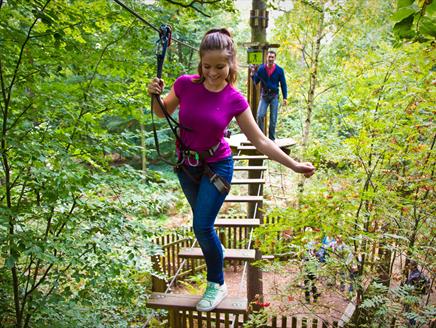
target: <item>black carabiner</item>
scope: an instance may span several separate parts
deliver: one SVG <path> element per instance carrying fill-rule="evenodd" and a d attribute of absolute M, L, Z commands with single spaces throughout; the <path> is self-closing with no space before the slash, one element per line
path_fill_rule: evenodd
<path fill-rule="evenodd" d="M 158 41 L 157 42 L 157 48 L 156 52 L 157 60 L 157 77 L 160 78 L 162 77 L 163 66 L 165 58 L 167 48 L 170 46 L 171 42 L 171 33 L 172 35 L 171 27 L 168 25 L 164 24 L 160 26 L 159 37 L 160 37 Z"/>

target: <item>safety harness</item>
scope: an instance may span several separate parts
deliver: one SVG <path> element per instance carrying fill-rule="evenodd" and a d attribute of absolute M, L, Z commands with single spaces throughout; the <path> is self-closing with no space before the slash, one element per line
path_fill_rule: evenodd
<path fill-rule="evenodd" d="M 183 170 L 186 175 L 193 181 L 199 185 L 201 178 L 196 178 L 190 173 L 185 164 L 195 167 L 203 167 L 203 175 L 207 176 L 209 179 L 221 193 L 228 193 L 230 190 L 230 184 L 220 176 L 213 172 L 206 160 L 214 156 L 220 145 L 219 143 L 204 151 L 195 151 L 190 149 L 185 145 L 180 136 L 180 130 L 192 131 L 192 129 L 185 127 L 175 120 L 168 112 L 159 95 L 153 93 L 151 101 L 151 112 L 153 132 L 156 149 L 159 157 L 166 163 L 174 167 L 175 171 Z M 156 100 L 163 113 L 170 128 L 176 139 L 176 144 L 179 151 L 178 161 L 174 163 L 164 158 L 160 151 L 159 143 L 156 126 L 154 122 L 153 103 Z M 171 43 L 171 38 L 172 32 L 170 26 L 166 25 L 161 25 L 159 32 L 159 38 L 156 49 L 157 67 L 157 77 L 161 79 L 166 52 Z"/>

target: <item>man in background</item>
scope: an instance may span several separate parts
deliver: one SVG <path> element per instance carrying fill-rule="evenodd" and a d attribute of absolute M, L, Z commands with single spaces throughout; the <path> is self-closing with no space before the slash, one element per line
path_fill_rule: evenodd
<path fill-rule="evenodd" d="M 252 66 L 252 78 L 255 84 L 261 82 L 261 97 L 258 108 L 257 117 L 257 122 L 262 131 L 264 130 L 264 122 L 268 107 L 270 107 L 270 120 L 268 136 L 271 140 L 275 140 L 275 133 L 278 114 L 279 98 L 279 83 L 281 88 L 283 99 L 283 105 L 287 106 L 287 88 L 284 70 L 275 63 L 276 57 L 276 53 L 273 51 L 268 51 L 267 56 L 267 63 L 260 65 L 257 71 Z"/>

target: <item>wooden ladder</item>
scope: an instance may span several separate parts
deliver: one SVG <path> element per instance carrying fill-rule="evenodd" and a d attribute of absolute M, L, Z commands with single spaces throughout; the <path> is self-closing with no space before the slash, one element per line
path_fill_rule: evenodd
<path fill-rule="evenodd" d="M 179 294 L 166 293 L 154 291 L 147 302 L 147 307 L 157 309 L 165 309 L 169 311 L 169 328 L 182 328 L 187 326 L 185 322 L 189 322 L 189 327 L 193 327 L 194 317 L 197 321 L 195 326 L 202 327 L 202 322 L 207 323 L 207 327 L 210 327 L 211 321 L 215 321 L 215 327 L 221 327 L 221 322 L 226 327 L 231 327 L 230 323 L 233 319 L 233 327 L 237 327 L 240 322 L 239 315 L 246 319 L 249 304 L 254 301 L 257 296 L 263 294 L 261 278 L 261 272 L 258 268 L 251 266 L 251 262 L 261 259 L 261 254 L 251 246 L 250 249 L 226 248 L 224 261 L 243 261 L 247 263 L 247 298 L 233 297 L 226 297 L 213 311 L 206 313 L 196 312 L 196 305 L 200 299 L 201 295 Z M 228 194 L 224 203 L 247 203 L 247 216 L 243 218 L 224 218 L 218 217 L 215 222 L 215 227 L 219 228 L 226 227 L 236 227 L 248 229 L 252 229 L 262 224 L 263 218 L 263 186 L 265 182 L 264 173 L 267 167 L 262 164 L 267 157 L 259 154 L 250 143 L 241 143 L 237 148 L 238 155 L 234 156 L 235 163 L 234 172 L 246 172 L 247 177 L 233 179 L 232 185 L 248 185 L 248 195 L 240 195 Z M 204 258 L 200 248 L 181 248 L 178 257 L 186 259 L 193 259 Z"/>

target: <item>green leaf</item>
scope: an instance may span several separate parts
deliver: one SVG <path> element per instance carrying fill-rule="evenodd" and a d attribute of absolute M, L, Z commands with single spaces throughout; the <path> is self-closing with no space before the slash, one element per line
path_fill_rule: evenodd
<path fill-rule="evenodd" d="M 409 17 L 398 23 L 396 23 L 393 29 L 394 32 L 397 37 L 402 38 L 410 39 L 414 37 L 416 34 L 411 28 L 413 23 L 414 18 L 413 16 L 409 16 Z"/>
<path fill-rule="evenodd" d="M 401 8 L 396 12 L 393 14 L 391 19 L 395 22 L 400 22 L 419 11 L 419 7 L 418 9 L 415 4 L 410 6 Z"/>
<path fill-rule="evenodd" d="M 434 37 L 436 37 L 436 19 L 424 16 L 424 17 L 421 18 L 419 26 L 419 32 L 423 34 L 424 35 L 428 35 Z"/>
<path fill-rule="evenodd" d="M 9 269 L 13 268 L 17 259 L 13 256 L 9 256 L 5 262 L 5 267 Z"/>
<path fill-rule="evenodd" d="M 432 3 L 431 3 L 427 6 L 425 10 L 426 10 L 426 14 L 429 14 L 427 15 L 432 16 L 436 14 L 436 1 L 432 1 Z"/>
<path fill-rule="evenodd" d="M 397 3 L 397 8 L 400 8 L 410 6 L 412 3 L 413 5 L 414 0 L 398 0 Z"/>

